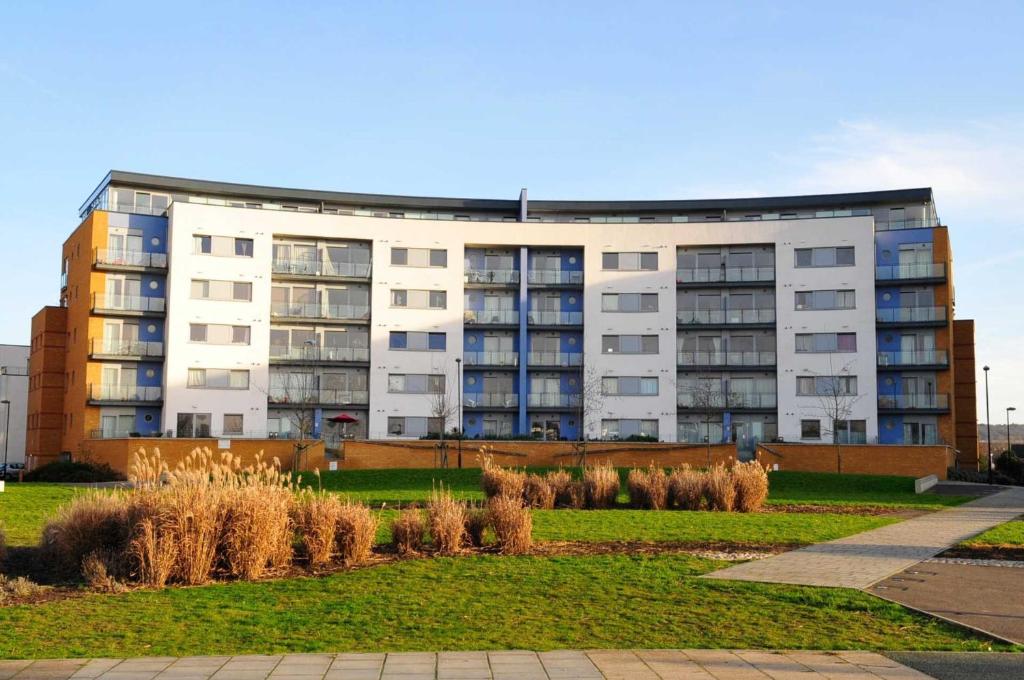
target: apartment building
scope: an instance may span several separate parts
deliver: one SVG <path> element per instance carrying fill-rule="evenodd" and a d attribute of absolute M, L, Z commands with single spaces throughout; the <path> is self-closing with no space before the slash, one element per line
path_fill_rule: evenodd
<path fill-rule="evenodd" d="M 331 437 L 343 418 L 345 436 L 378 439 L 419 438 L 461 426 L 467 436 L 734 442 L 747 453 L 761 440 L 957 445 L 975 418 L 972 373 L 955 380 L 959 352 L 973 363 L 973 325 L 955 323 L 950 244 L 929 189 L 750 199 L 659 201 L 530 201 L 524 189 L 517 200 L 408 197 L 275 188 L 113 171 L 94 190 L 80 210 L 81 223 L 63 245 L 60 306 L 44 308 L 33 320 L 33 367 L 38 403 L 61 418 L 29 418 L 29 439 L 41 456 L 78 451 L 85 439 L 134 436 L 197 437 Z"/>

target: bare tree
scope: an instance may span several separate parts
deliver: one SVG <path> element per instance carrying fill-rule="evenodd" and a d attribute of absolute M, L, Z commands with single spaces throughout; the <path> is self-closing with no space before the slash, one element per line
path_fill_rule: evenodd
<path fill-rule="evenodd" d="M 317 375 L 312 368 L 271 375 L 272 383 L 266 393 L 275 411 L 282 411 L 287 415 L 295 441 L 292 466 L 294 470 L 301 469 L 304 454 L 314 441 L 313 434 L 315 423 L 316 405 L 321 401 Z M 283 376 L 277 380 L 273 380 L 274 375 Z"/>
<path fill-rule="evenodd" d="M 817 400 L 817 410 L 823 417 L 822 434 L 831 439 L 835 448 L 838 474 L 842 472 L 842 457 L 841 436 L 842 428 L 851 418 L 856 403 L 863 397 L 856 392 L 851 380 L 856 378 L 852 372 L 853 362 L 849 362 L 836 372 L 833 367 L 831 355 L 829 361 L 829 374 L 824 376 L 811 373 L 815 380 L 814 390 Z"/>
<path fill-rule="evenodd" d="M 701 415 L 704 432 L 703 438 L 706 446 L 707 465 L 711 465 L 711 443 L 710 429 L 714 413 L 726 407 L 726 396 L 723 392 L 721 379 L 702 375 L 690 391 L 681 393 L 688 395 L 687 400 L 690 406 Z"/>
<path fill-rule="evenodd" d="M 587 453 L 589 434 L 599 427 L 604 401 L 601 376 L 597 372 L 595 367 L 586 363 L 586 354 L 581 359 L 581 370 L 579 378 L 579 391 L 574 395 L 570 395 L 576 397 L 577 423 L 577 437 L 573 443 L 574 456 L 578 466 L 583 467 L 587 465 Z"/>
<path fill-rule="evenodd" d="M 432 390 L 428 393 L 431 417 L 440 423 L 439 434 L 438 455 L 441 467 L 445 468 L 449 467 L 448 454 L 448 445 L 445 438 L 449 423 L 458 419 L 460 405 L 455 395 L 458 377 L 452 378 L 450 367 L 446 364 L 442 369 L 434 369 L 436 375 L 439 371 L 443 378 L 443 383 L 438 390 Z M 458 431 L 461 438 L 462 424 L 458 422 Z"/>

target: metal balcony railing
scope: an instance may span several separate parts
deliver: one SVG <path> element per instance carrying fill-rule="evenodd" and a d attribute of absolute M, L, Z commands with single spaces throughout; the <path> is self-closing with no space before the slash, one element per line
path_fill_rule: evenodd
<path fill-rule="evenodd" d="M 369 348 L 306 346 L 308 345 L 296 346 L 270 345 L 270 360 L 312 361 L 343 361 L 364 362 L 369 361 Z"/>
<path fill-rule="evenodd" d="M 159 401 L 161 397 L 161 387 L 154 386 L 115 385 L 109 384 L 89 384 L 89 399 L 95 401 Z"/>
<path fill-rule="evenodd" d="M 912 410 L 916 409 L 935 410 L 945 410 L 949 408 L 949 395 L 944 393 L 929 394 L 906 393 L 906 394 L 878 395 L 878 408 L 885 409 Z"/>
<path fill-rule="evenodd" d="M 107 295 L 98 293 L 93 295 L 93 311 L 101 312 L 105 311 L 112 312 L 120 311 L 146 313 L 163 313 L 165 309 L 165 299 L 161 297 L 133 296 L 125 295 Z"/>
<path fill-rule="evenodd" d="M 532 407 L 547 408 L 559 408 L 578 407 L 582 401 L 579 394 L 539 393 L 533 393 L 528 395 L 528 406 Z"/>
<path fill-rule="evenodd" d="M 722 324 L 755 324 L 774 323 L 776 317 L 775 308 L 767 309 L 717 310 L 678 310 L 677 315 L 678 323 L 686 325 Z"/>
<path fill-rule="evenodd" d="M 469 325 L 487 325 L 491 324 L 508 325 L 517 325 L 519 322 L 519 310 L 466 310 L 464 313 L 464 324 Z"/>
<path fill-rule="evenodd" d="M 465 270 L 465 283 L 476 284 L 518 284 L 520 281 L 520 272 L 517 270 L 495 269 L 484 269 L 480 270 Z"/>
<path fill-rule="evenodd" d="M 879 366 L 897 366 L 948 365 L 948 353 L 944 350 L 916 350 L 914 351 L 886 351 L 878 352 L 877 361 Z"/>
<path fill-rule="evenodd" d="M 102 338 L 94 338 L 91 342 L 91 354 L 96 355 L 154 357 L 163 357 L 163 343 L 156 341 L 145 341 Z"/>
<path fill-rule="evenodd" d="M 946 307 L 934 306 L 924 306 L 920 307 L 908 307 L 880 308 L 876 309 L 876 323 L 911 323 L 941 321 L 945 321 L 947 317 Z"/>
<path fill-rule="evenodd" d="M 335 305 L 312 303 L 295 303 L 273 302 L 271 306 L 271 317 L 309 318 L 314 319 L 347 320 L 365 320 L 369 318 L 370 311 L 368 306 L 356 305 Z"/>
<path fill-rule="evenodd" d="M 904 264 L 881 266 L 876 267 L 876 280 L 899 280 L 922 279 L 941 279 L 946 277 L 946 268 L 944 263 L 914 263 L 912 264 Z"/>
<path fill-rule="evenodd" d="M 359 263 L 337 262 L 328 260 L 290 259 L 279 258 L 272 261 L 272 273 L 279 274 L 310 276 L 328 276 L 365 279 L 370 277 L 371 266 L 369 263 Z"/>
<path fill-rule="evenodd" d="M 470 408 L 480 408 L 484 407 L 497 408 L 516 408 L 519 404 L 519 395 L 511 393 L 464 393 L 463 398 L 464 406 Z"/>
<path fill-rule="evenodd" d="M 717 352 L 699 351 L 695 352 L 677 352 L 677 366 L 771 366 L 776 364 L 776 353 L 765 351 Z"/>
<path fill-rule="evenodd" d="M 518 366 L 519 360 L 519 353 L 514 351 L 472 351 L 463 353 L 464 362 L 466 366 Z"/>
<path fill-rule="evenodd" d="M 96 249 L 94 261 L 96 265 L 156 268 L 166 269 L 167 265 L 167 255 L 163 253 L 154 253 L 135 251 L 100 249 Z"/>
<path fill-rule="evenodd" d="M 275 404 L 301 405 L 308 404 L 342 405 L 353 404 L 368 404 L 368 391 L 360 390 L 283 388 L 272 387 L 268 394 L 268 402 Z"/>
<path fill-rule="evenodd" d="M 576 367 L 582 365 L 582 353 L 578 352 L 541 352 L 528 352 L 528 365 L 533 366 Z"/>
<path fill-rule="evenodd" d="M 711 393 L 677 392 L 677 406 L 682 408 L 711 409 L 774 408 L 777 404 L 777 396 L 775 392 L 761 393 L 755 393 L 737 392 L 733 393 L 715 392 Z"/>
<path fill-rule="evenodd" d="M 677 283 L 724 283 L 773 282 L 775 278 L 775 267 L 718 267 L 716 268 L 705 268 L 677 269 L 676 276 Z"/>
<path fill-rule="evenodd" d="M 582 325 L 583 321 L 583 313 L 579 311 L 550 311 L 528 310 L 528 323 L 536 325 Z"/>
<path fill-rule="evenodd" d="M 542 269 L 533 269 L 528 271 L 528 283 L 533 284 L 572 285 L 581 285 L 583 282 L 583 271 L 554 270 Z"/>

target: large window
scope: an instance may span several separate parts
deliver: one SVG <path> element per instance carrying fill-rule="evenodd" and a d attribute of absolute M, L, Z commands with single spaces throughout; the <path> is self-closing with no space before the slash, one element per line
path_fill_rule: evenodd
<path fill-rule="evenodd" d="M 797 333 L 796 337 L 795 350 L 799 353 L 834 353 L 853 352 L 857 351 L 856 338 L 856 333 Z"/>
<path fill-rule="evenodd" d="M 409 248 L 393 248 L 391 250 L 391 265 L 397 266 L 447 268 L 447 251 L 443 249 Z"/>
<path fill-rule="evenodd" d="M 655 271 L 658 267 L 658 254 L 654 252 L 603 252 L 602 257 L 602 269 L 607 270 L 630 271 Z"/>
<path fill-rule="evenodd" d="M 447 309 L 447 291 L 438 291 L 415 289 L 391 289 L 391 307 L 418 309 Z"/>
<path fill-rule="evenodd" d="M 430 417 L 400 417 L 390 416 L 388 419 L 388 433 L 390 436 L 403 437 L 423 437 L 429 434 L 439 434 L 442 427 L 442 419 Z"/>
<path fill-rule="evenodd" d="M 234 369 L 188 368 L 187 387 L 205 389 L 233 389 L 244 390 L 249 388 L 250 373 L 248 370 Z"/>
<path fill-rule="evenodd" d="M 252 283 L 246 282 L 216 280 L 191 279 L 191 295 L 192 299 L 223 301 L 252 301 Z"/>
<path fill-rule="evenodd" d="M 226 257 L 253 257 L 254 249 L 254 240 L 250 238 L 195 234 L 193 238 L 193 253 L 200 255 L 210 255 Z"/>
<path fill-rule="evenodd" d="M 190 342 L 220 345 L 250 345 L 250 326 L 218 324 L 209 324 L 191 323 L 190 328 Z"/>
<path fill-rule="evenodd" d="M 659 354 L 659 335 L 602 335 L 602 352 L 608 354 Z"/>
<path fill-rule="evenodd" d="M 389 349 L 415 351 L 444 351 L 446 347 L 446 332 L 390 331 L 389 337 Z"/>
<path fill-rule="evenodd" d="M 803 248 L 795 250 L 795 264 L 796 268 L 851 266 L 855 265 L 854 247 L 849 246 L 831 247 Z"/>
<path fill-rule="evenodd" d="M 658 294 L 654 293 L 604 293 L 602 297 L 602 312 L 658 312 Z"/>
<path fill-rule="evenodd" d="M 601 435 L 603 439 L 628 439 L 632 437 L 641 437 L 658 438 L 658 420 L 654 419 L 601 419 Z"/>
<path fill-rule="evenodd" d="M 795 296 L 795 310 L 828 310 L 855 309 L 855 290 L 819 290 L 817 291 L 796 291 Z"/>
<path fill-rule="evenodd" d="M 178 413 L 176 421 L 176 436 L 180 438 L 205 437 L 210 437 L 211 413 Z"/>
<path fill-rule="evenodd" d="M 223 434 L 228 435 L 240 435 L 244 433 L 243 424 L 243 414 L 224 414 L 223 419 Z"/>
<path fill-rule="evenodd" d="M 837 420 L 835 423 L 835 439 L 838 443 L 847 444 L 862 444 L 867 443 L 867 429 L 865 420 Z"/>
<path fill-rule="evenodd" d="M 819 440 L 821 437 L 821 433 L 820 420 L 814 419 L 801 420 L 801 439 L 808 439 Z"/>
<path fill-rule="evenodd" d="M 393 393 L 416 394 L 443 394 L 445 389 L 445 376 L 441 374 L 388 374 L 388 392 Z"/>
<path fill-rule="evenodd" d="M 797 376 L 797 396 L 853 396 L 857 394 L 857 376 Z"/>
<path fill-rule="evenodd" d="M 624 376 L 602 377 L 602 394 L 609 396 L 657 396 L 659 391 L 658 377 Z"/>

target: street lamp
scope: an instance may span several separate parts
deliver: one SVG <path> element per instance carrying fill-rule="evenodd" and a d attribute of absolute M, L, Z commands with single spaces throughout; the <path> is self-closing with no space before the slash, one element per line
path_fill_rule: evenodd
<path fill-rule="evenodd" d="M 462 459 L 463 420 L 462 407 L 462 395 L 463 381 L 461 369 L 462 358 L 456 358 L 457 370 L 458 392 L 458 432 L 459 436 L 457 444 L 458 450 L 457 454 L 458 466 L 461 470 L 463 464 Z"/>
<path fill-rule="evenodd" d="M 1007 436 L 1007 452 L 1010 452 L 1011 448 L 1010 427 L 1010 412 L 1017 410 L 1012 406 L 1006 408 L 1006 418 L 1007 428 L 1006 432 Z"/>
<path fill-rule="evenodd" d="M 987 444 L 988 471 L 987 478 L 989 485 L 993 484 L 992 450 L 991 427 L 991 423 L 989 407 L 989 398 L 988 375 L 990 367 L 986 365 L 983 368 L 985 379 L 986 410 Z"/>

